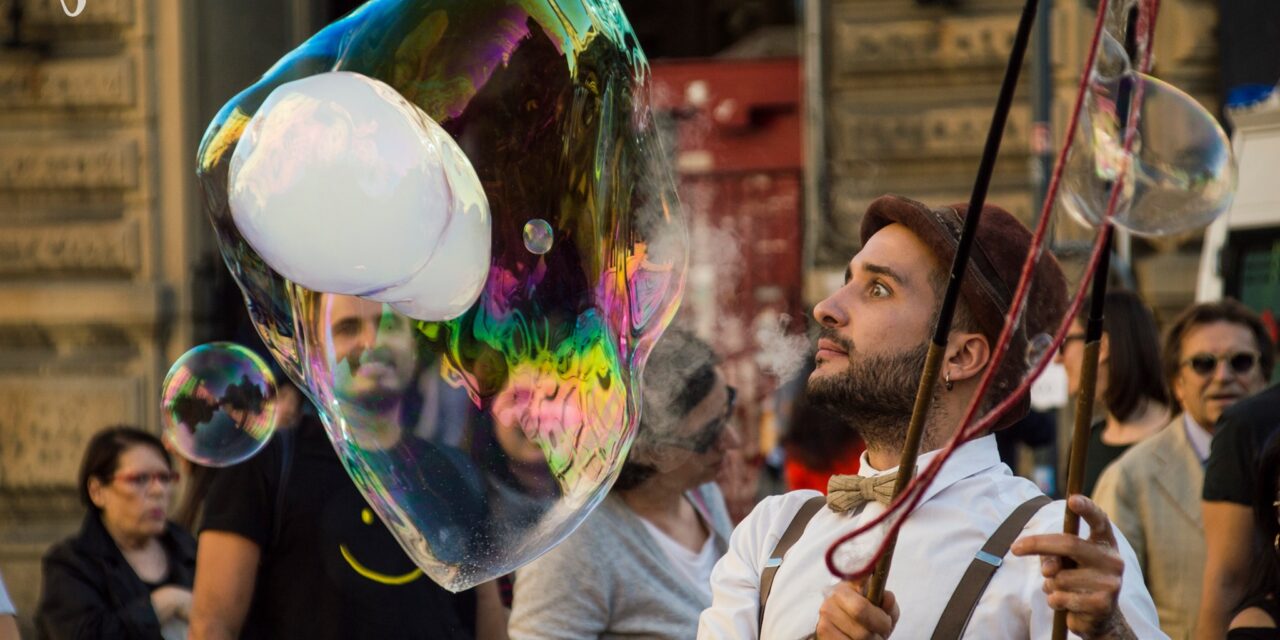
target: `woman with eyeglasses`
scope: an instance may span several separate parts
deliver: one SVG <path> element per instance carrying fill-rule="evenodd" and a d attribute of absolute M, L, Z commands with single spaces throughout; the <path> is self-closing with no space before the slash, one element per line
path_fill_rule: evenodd
<path fill-rule="evenodd" d="M 641 417 L 634 443 L 610 494 L 567 540 L 517 573 L 509 632 L 512 639 L 641 637 L 650 638 L 694 638 L 700 613 L 711 603 L 710 573 L 726 549 L 731 527 L 723 497 L 713 481 L 725 460 L 726 452 L 742 444 L 733 426 L 734 390 L 726 384 L 717 368 L 717 358 L 709 346 L 689 333 L 669 329 L 656 346 L 645 367 Z"/>
<path fill-rule="evenodd" d="M 163 639 L 185 638 L 195 566 L 195 542 L 189 534 L 167 519 L 172 489 L 178 478 L 167 451 L 157 437 L 133 427 L 112 427 L 98 433 L 89 441 L 78 473 L 78 493 L 88 511 L 78 533 L 54 546 L 43 558 L 43 580 L 36 618 L 38 637 L 56 640 L 66 638 Z"/>
<path fill-rule="evenodd" d="M 1083 483 L 1083 495 L 1091 495 L 1102 472 L 1132 446 L 1164 428 L 1173 417 L 1168 391 L 1163 381 L 1158 333 L 1152 313 L 1136 293 L 1125 290 L 1107 292 L 1104 303 L 1104 322 L 1096 380 L 1095 405 L 1106 412 L 1092 427 Z M 1090 300 L 1086 298 L 1084 307 L 1074 320 L 1055 360 L 1063 366 L 1067 374 L 1069 395 L 1075 396 L 1079 392 L 1083 362 L 1085 335 L 1084 319 L 1089 316 Z"/>

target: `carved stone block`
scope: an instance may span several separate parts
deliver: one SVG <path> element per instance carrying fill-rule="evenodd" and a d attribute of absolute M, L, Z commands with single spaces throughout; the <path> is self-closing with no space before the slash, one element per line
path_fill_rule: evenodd
<path fill-rule="evenodd" d="M 138 223 L 132 222 L 72 226 L 67 225 L 11 228 L 0 231 L 0 275 L 30 275 L 51 272 L 57 273 L 82 272 L 109 274 L 132 273 L 139 268 L 140 252 Z"/>
<path fill-rule="evenodd" d="M 131 189 L 139 185 L 139 151 L 136 141 L 128 139 L 117 140 L 71 141 L 64 140 L 52 142 L 22 140 L 0 144 L 0 189 L 76 189 L 92 188 Z"/>
<path fill-rule="evenodd" d="M 837 74 L 880 73 L 890 70 L 914 70 L 951 69 L 965 67 L 1001 67 L 1005 64 L 1017 23 L 1017 14 L 964 17 L 956 16 L 930 20 L 866 21 L 857 13 L 846 10 L 836 15 L 833 30 L 833 68 Z"/>
<path fill-rule="evenodd" d="M 9 490 L 74 487 L 77 468 L 84 444 L 93 433 L 105 426 L 123 423 L 139 423 L 141 418 L 141 381 L 135 378 L 106 378 L 62 376 L 55 378 L 0 377 L 0 489 Z"/>
<path fill-rule="evenodd" d="M 885 23 L 860 23 L 856 15 L 846 14 L 838 17 L 833 30 L 833 67 L 837 73 L 851 73 L 861 71 L 881 71 L 891 69 L 921 68 L 931 66 L 936 62 L 941 45 L 939 30 L 935 21 L 919 20 Z"/>
<path fill-rule="evenodd" d="M 985 143 L 985 136 L 991 120 L 991 108 L 987 106 L 960 106 L 921 110 L 914 113 L 886 115 L 858 113 L 851 108 L 838 113 L 835 124 L 840 133 L 835 148 L 837 157 L 856 159 L 979 156 Z M 1031 116 L 1029 105 L 1020 104 L 1011 109 L 1002 146 L 1002 154 L 1025 153 L 1028 148 Z"/>
<path fill-rule="evenodd" d="M 28 108 L 35 109 L 77 107 L 121 108 L 133 106 L 136 102 L 136 76 L 134 59 L 127 55 L 117 57 L 39 62 L 0 63 L 0 108 Z"/>

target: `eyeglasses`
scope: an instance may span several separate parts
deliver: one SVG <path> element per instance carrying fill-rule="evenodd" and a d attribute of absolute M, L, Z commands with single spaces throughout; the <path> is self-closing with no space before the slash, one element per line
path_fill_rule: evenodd
<path fill-rule="evenodd" d="M 725 428 L 732 418 L 736 400 L 736 389 L 731 386 L 727 386 L 727 400 L 723 413 L 699 428 L 693 435 L 679 438 L 673 438 L 666 440 L 668 444 L 700 454 L 705 454 L 716 444 Z"/>
<path fill-rule="evenodd" d="M 1193 355 L 1182 362 L 1183 366 L 1190 365 L 1193 371 L 1202 376 L 1212 375 L 1217 369 L 1220 362 L 1226 362 L 1235 374 L 1246 374 L 1253 370 L 1259 360 L 1259 353 L 1245 351 L 1219 356 L 1214 354 L 1202 353 Z"/>
<path fill-rule="evenodd" d="M 1070 344 L 1075 341 L 1082 341 L 1086 340 L 1086 335 L 1082 333 L 1075 333 L 1065 335 L 1059 349 L 1059 353 L 1064 353 Z"/>
<path fill-rule="evenodd" d="M 177 482 L 180 478 L 180 474 L 176 471 L 171 471 L 167 472 L 141 472 L 125 474 L 117 474 L 112 477 L 112 480 L 121 480 L 133 488 L 139 491 L 143 491 L 150 487 L 153 481 L 158 481 L 164 489 Z"/>

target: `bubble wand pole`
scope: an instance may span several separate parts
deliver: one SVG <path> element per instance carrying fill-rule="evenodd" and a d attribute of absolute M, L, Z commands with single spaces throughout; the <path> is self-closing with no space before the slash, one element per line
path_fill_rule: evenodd
<path fill-rule="evenodd" d="M 1084 470 L 1089 442 L 1089 432 L 1092 419 L 1104 315 L 1104 307 L 1113 237 L 1112 226 L 1106 222 L 1100 232 L 1106 235 L 1102 253 L 1092 281 L 1090 313 L 1086 323 L 1084 353 L 1068 467 L 1067 488 L 1067 497 L 1082 493 Z M 1055 610 L 1052 631 L 1052 640 L 1066 640 L 1066 610 Z M 1079 516 L 1067 507 L 1065 511 L 1063 531 L 1072 535 L 1079 535 Z M 1074 567 L 1074 562 L 1065 556 L 1062 560 L 1064 569 Z"/>
<path fill-rule="evenodd" d="M 1008 116 L 1039 4 L 1038 0 L 1027 0 L 1024 5 L 989 130 L 952 266 L 949 281 L 935 323 L 934 333 L 928 351 L 903 447 L 893 494 L 895 499 L 903 492 L 913 478 L 926 420 L 936 386 L 970 254 L 994 169 Z M 867 585 L 866 596 L 875 606 L 880 606 L 892 560 L 895 540 L 890 540 Z"/>
<path fill-rule="evenodd" d="M 1105 302 L 1114 234 L 1112 219 L 1124 178 L 1124 170 L 1112 187 L 1107 211 L 1100 228 L 1104 245 L 1091 285 L 1091 306 L 1085 329 L 1085 343 L 1069 459 L 1066 485 L 1068 497 L 1083 493 L 1083 479 L 1089 444 L 1089 433 L 1093 416 L 1100 351 L 1100 343 L 1103 333 Z M 1121 124 L 1121 137 L 1124 141 L 1126 153 L 1131 152 L 1137 110 L 1134 103 L 1142 99 L 1133 86 L 1122 80 L 1117 98 L 1117 111 Z M 1136 11 L 1131 14 L 1126 30 L 1125 50 L 1132 57 L 1137 48 L 1138 15 Z M 1051 640 L 1065 640 L 1067 632 L 1067 611 L 1055 609 L 1051 636 Z M 1080 516 L 1065 506 L 1063 533 L 1079 536 Z M 1060 558 L 1064 569 L 1074 568 L 1075 563 L 1071 558 Z M 1148 31 L 1148 41 L 1153 28 L 1150 21 L 1145 26 Z M 1141 67 L 1145 70 L 1150 60 L 1144 60 Z"/>

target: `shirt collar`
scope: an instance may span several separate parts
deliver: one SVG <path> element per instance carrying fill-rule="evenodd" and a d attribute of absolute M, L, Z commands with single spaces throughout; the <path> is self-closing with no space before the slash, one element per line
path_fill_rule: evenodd
<path fill-rule="evenodd" d="M 961 480 L 1001 464 L 996 437 L 991 434 L 967 442 L 959 446 L 939 472 L 935 480 L 927 489 L 922 502 L 927 501 L 938 493 Z M 897 471 L 897 466 L 880 472 L 870 466 L 868 454 L 863 451 L 858 476 L 876 476 Z M 917 459 L 917 476 L 943 452 L 941 448 L 920 455 Z"/>
<path fill-rule="evenodd" d="M 1184 411 L 1183 416 L 1184 428 L 1190 443 L 1198 458 L 1202 464 L 1206 462 L 1209 455 L 1213 436 L 1205 429 L 1192 417 Z"/>

